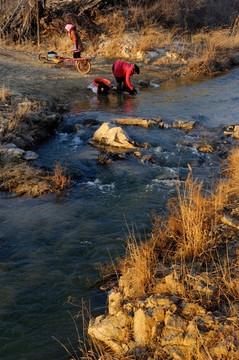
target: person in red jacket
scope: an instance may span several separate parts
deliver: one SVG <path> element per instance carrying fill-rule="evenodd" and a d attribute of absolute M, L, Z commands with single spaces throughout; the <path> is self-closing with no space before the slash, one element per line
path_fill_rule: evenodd
<path fill-rule="evenodd" d="M 133 87 L 130 81 L 130 77 L 135 74 L 139 74 L 140 70 L 138 66 L 134 64 L 135 65 L 122 61 L 117 61 L 113 64 L 112 69 L 113 73 L 117 83 L 117 88 L 118 92 L 126 91 L 130 93 L 131 94 L 136 94 L 137 90 Z"/>
<path fill-rule="evenodd" d="M 71 24 L 67 24 L 65 27 L 65 28 L 68 32 L 68 35 L 71 39 L 73 43 L 74 47 L 73 57 L 76 58 L 82 57 L 81 56 L 81 51 L 83 51 L 83 47 L 81 39 L 79 34 L 75 26 Z"/>

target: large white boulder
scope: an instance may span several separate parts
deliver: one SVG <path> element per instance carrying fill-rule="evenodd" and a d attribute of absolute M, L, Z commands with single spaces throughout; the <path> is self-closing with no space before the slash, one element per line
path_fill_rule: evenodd
<path fill-rule="evenodd" d="M 103 123 L 98 130 L 94 133 L 93 137 L 93 141 L 105 145 L 126 149 L 135 149 L 135 147 L 130 141 L 125 131 L 120 127 L 116 127 L 115 125 L 108 123 Z"/>

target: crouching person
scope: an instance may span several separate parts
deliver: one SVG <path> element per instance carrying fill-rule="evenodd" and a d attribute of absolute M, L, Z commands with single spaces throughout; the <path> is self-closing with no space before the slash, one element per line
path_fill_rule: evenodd
<path fill-rule="evenodd" d="M 135 89 L 131 83 L 130 78 L 132 76 L 135 74 L 139 75 L 140 71 L 139 67 L 135 64 L 134 65 L 123 61 L 117 61 L 113 64 L 112 69 L 113 73 L 117 83 L 117 89 L 120 94 L 122 91 L 126 91 L 130 94 L 137 94 L 137 90 Z"/>

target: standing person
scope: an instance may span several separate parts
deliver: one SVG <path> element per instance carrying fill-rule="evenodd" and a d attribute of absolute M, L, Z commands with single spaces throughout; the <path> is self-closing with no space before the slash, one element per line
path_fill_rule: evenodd
<path fill-rule="evenodd" d="M 79 34 L 75 26 L 71 24 L 67 24 L 65 27 L 65 28 L 68 32 L 68 35 L 71 39 L 73 43 L 74 47 L 73 57 L 76 58 L 82 57 L 81 56 L 81 51 L 83 51 L 83 47 L 81 39 Z"/>
<path fill-rule="evenodd" d="M 129 92 L 131 94 L 136 94 L 137 90 L 133 87 L 130 81 L 130 77 L 135 74 L 139 74 L 140 70 L 138 66 L 134 64 L 135 65 L 122 61 L 117 61 L 113 64 L 112 69 L 113 73 L 117 83 L 117 88 L 118 92 L 125 91 Z"/>

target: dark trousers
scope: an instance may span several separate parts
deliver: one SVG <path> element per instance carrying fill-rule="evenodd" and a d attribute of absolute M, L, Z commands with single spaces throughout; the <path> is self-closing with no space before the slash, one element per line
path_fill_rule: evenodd
<path fill-rule="evenodd" d="M 126 81 L 125 82 L 125 77 L 115 77 L 117 84 L 117 88 L 118 92 L 120 92 L 125 91 L 130 92 L 130 89 L 125 85 Z M 112 69 L 113 75 L 114 73 L 114 68 L 115 64 L 113 64 Z"/>
<path fill-rule="evenodd" d="M 81 52 L 79 51 L 74 51 L 73 54 L 73 58 L 80 58 L 81 56 Z"/>

